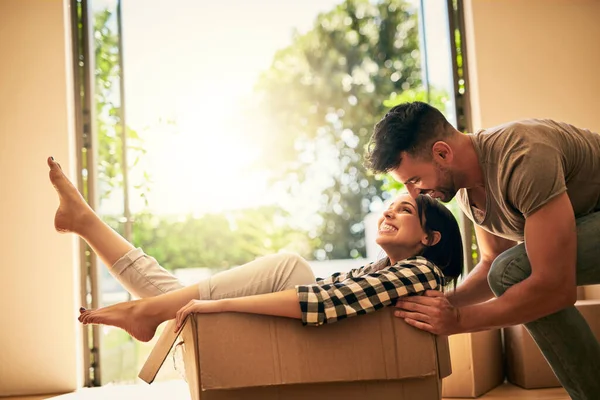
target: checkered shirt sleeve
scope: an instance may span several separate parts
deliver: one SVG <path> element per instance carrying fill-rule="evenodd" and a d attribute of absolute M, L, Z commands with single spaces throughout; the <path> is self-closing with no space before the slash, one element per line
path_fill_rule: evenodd
<path fill-rule="evenodd" d="M 343 276 L 336 274 L 324 281 L 328 283 L 305 285 L 297 285 L 296 289 L 300 305 L 303 325 L 317 326 L 338 321 L 353 316 L 366 314 L 392 304 L 400 297 L 415 294 L 421 294 L 427 290 L 442 290 L 444 279 L 443 275 L 437 266 L 422 257 L 413 257 L 377 271 L 372 271 L 371 265 L 356 270 L 352 273 L 346 274 L 344 279 L 335 279 Z"/>

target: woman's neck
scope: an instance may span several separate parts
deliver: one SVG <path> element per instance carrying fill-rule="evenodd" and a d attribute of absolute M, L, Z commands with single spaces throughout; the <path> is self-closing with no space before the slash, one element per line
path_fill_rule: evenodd
<path fill-rule="evenodd" d="M 397 248 L 393 250 L 395 251 L 386 252 L 386 254 L 390 260 L 390 264 L 393 265 L 400 261 L 401 261 L 408 258 L 413 257 L 419 254 L 418 250 L 414 249 L 401 249 Z"/>

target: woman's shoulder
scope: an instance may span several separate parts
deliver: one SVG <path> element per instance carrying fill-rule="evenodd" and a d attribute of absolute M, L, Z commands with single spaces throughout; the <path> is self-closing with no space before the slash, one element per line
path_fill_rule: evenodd
<path fill-rule="evenodd" d="M 382 272 L 386 270 L 394 272 L 395 269 L 406 269 L 404 268 L 412 269 L 416 268 L 423 273 L 433 273 L 442 277 L 444 276 L 440 268 L 436 264 L 424 257 L 420 256 L 414 256 L 399 261 L 394 264 L 391 264 L 389 258 L 385 258 L 368 264 L 362 267 L 364 273 L 369 273 Z"/>
<path fill-rule="evenodd" d="M 442 277 L 444 276 L 440 268 L 436 264 L 424 257 L 420 256 L 413 256 L 400 261 L 390 267 L 403 268 L 417 268 L 424 272 L 433 272 L 438 275 Z"/>

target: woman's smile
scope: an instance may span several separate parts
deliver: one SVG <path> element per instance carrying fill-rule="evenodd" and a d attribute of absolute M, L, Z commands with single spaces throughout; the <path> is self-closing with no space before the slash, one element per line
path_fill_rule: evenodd
<path fill-rule="evenodd" d="M 382 234 L 388 233 L 392 233 L 392 234 L 398 231 L 398 228 L 386 222 L 384 222 L 380 225 L 379 232 L 380 233 L 384 233 Z"/>

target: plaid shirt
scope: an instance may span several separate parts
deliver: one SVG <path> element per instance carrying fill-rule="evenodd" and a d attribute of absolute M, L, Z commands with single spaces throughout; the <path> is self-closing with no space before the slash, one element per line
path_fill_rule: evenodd
<path fill-rule="evenodd" d="M 383 260 L 385 264 L 378 262 L 344 273 L 336 273 L 325 279 L 318 278 L 316 284 L 308 285 L 297 285 L 296 289 L 301 308 L 303 325 L 310 325 L 317 326 L 327 323 L 332 323 L 346 318 L 371 312 L 393 304 L 400 297 L 415 294 L 421 294 L 426 290 L 432 289 L 441 291 L 443 287 L 444 277 L 440 269 L 429 261 L 422 257 L 413 257 L 401 261 L 391 266 L 380 267 L 387 264 L 387 260 Z"/>

